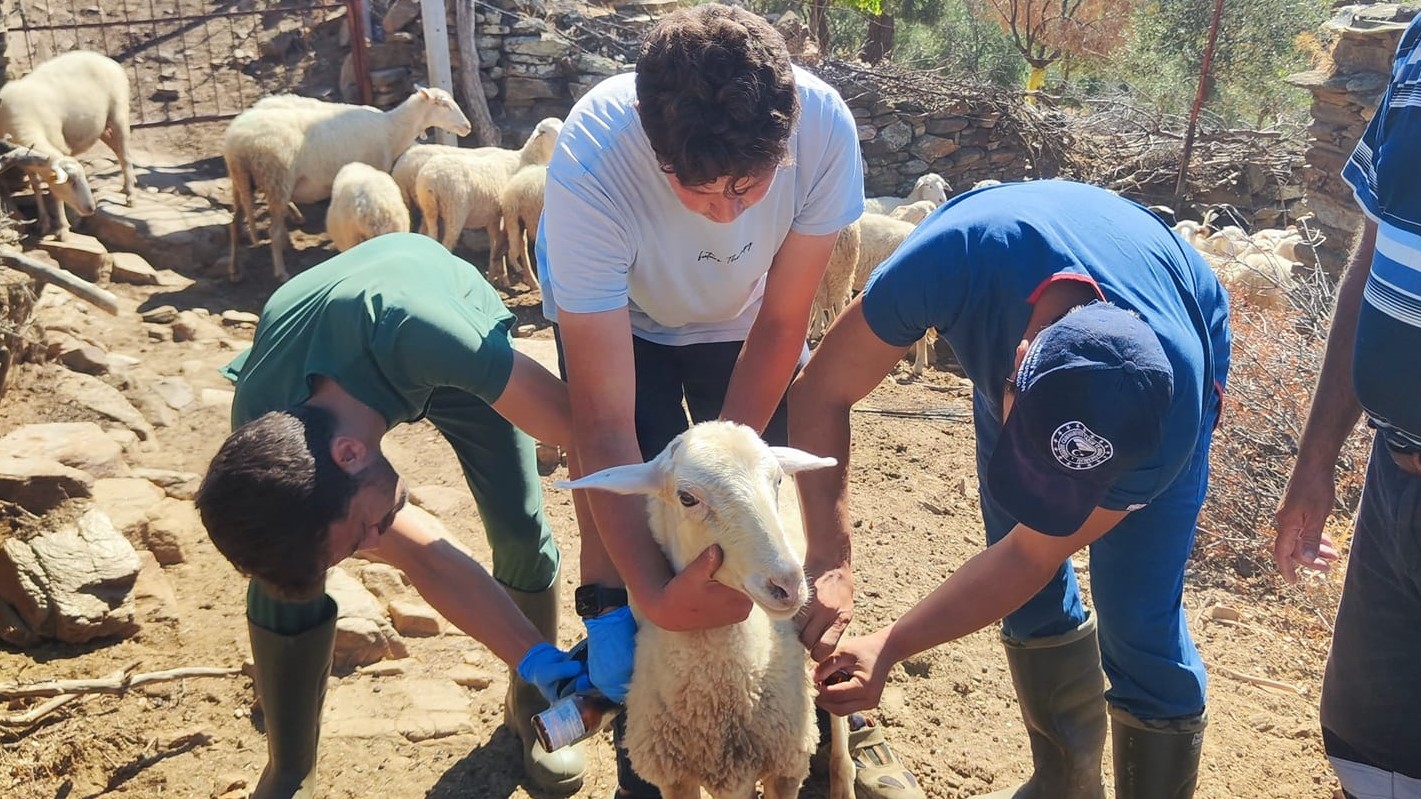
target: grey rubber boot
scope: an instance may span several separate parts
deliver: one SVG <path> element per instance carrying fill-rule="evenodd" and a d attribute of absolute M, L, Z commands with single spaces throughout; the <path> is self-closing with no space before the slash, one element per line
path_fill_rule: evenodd
<path fill-rule="evenodd" d="M 254 662 L 254 679 L 265 722 L 268 761 L 250 799 L 309 799 L 315 795 L 315 774 L 320 721 L 327 680 L 331 669 L 336 623 L 336 604 L 327 597 L 328 615 L 315 627 L 293 636 L 276 634 L 249 621 L 248 626 Z"/>
<path fill-rule="evenodd" d="M 548 703 L 536 687 L 521 680 L 514 669 L 509 670 L 510 683 L 505 705 L 505 724 L 515 732 L 521 741 L 525 777 L 534 788 L 548 793 L 564 795 L 574 793 L 582 788 L 585 768 L 584 747 L 579 744 L 548 753 L 537 741 L 532 729 L 532 717 L 548 707 Z M 559 601 L 558 584 L 555 580 L 552 586 L 542 592 L 523 592 L 504 585 L 504 589 L 532 623 L 550 642 L 556 643 Z"/>
<path fill-rule="evenodd" d="M 1115 774 L 1115 799 L 1191 799 L 1195 792 L 1204 730 L 1207 725 L 1206 715 L 1181 719 L 1143 721 L 1122 709 L 1110 707 Z"/>
<path fill-rule="evenodd" d="M 1092 615 L 1077 629 L 1061 635 L 1021 642 L 1003 638 L 1011 674 L 1031 746 L 1034 770 L 1028 782 L 983 796 L 977 799 L 1104 799 L 1101 765 L 1107 728 L 1104 694 L 1105 686 L 1095 620 Z"/>

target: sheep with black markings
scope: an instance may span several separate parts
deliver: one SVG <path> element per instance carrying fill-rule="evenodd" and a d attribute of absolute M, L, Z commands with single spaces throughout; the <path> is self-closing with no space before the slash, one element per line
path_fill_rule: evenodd
<path fill-rule="evenodd" d="M 267 198 L 274 277 L 282 281 L 288 277 L 282 256 L 287 243 L 286 210 L 289 203 L 313 202 L 329 198 L 336 173 L 347 163 L 360 162 L 388 172 L 395 160 L 426 128 L 436 127 L 465 136 L 472 126 L 447 91 L 421 87 L 395 109 L 381 112 L 378 108 L 293 98 L 263 100 L 236 117 L 228 127 L 224 142 L 224 155 L 232 185 L 234 207 L 229 275 L 235 281 L 240 274 L 237 252 L 237 226 L 244 215 L 249 239 L 254 247 L 257 241 L 253 216 L 254 194 L 259 191 Z"/>
<path fill-rule="evenodd" d="M 768 446 L 752 428 L 731 422 L 711 421 L 691 426 L 650 462 L 613 467 L 558 486 L 646 496 L 652 535 L 677 572 L 712 544 L 721 546 L 725 558 L 714 579 L 744 593 L 756 603 L 747 620 L 721 628 L 670 632 L 640 617 L 634 667 L 626 702 L 625 748 L 637 773 L 660 788 L 665 799 L 694 799 L 703 787 L 714 797 L 754 798 L 757 780 L 766 799 L 790 799 L 797 796 L 818 741 L 808 660 L 793 619 L 809 594 L 803 569 L 803 527 L 793 482 L 782 477 L 836 463 L 793 448 Z M 846 719 L 834 718 L 831 730 L 830 798 L 852 798 L 854 767 L 848 751 Z"/>
<path fill-rule="evenodd" d="M 27 173 L 35 197 L 42 230 L 50 230 L 49 213 L 40 182 L 48 184 L 57 201 L 53 229 L 58 239 L 66 238 L 70 227 L 63 205 L 68 204 L 84 217 L 94 213 L 96 206 L 84 170 L 73 156 L 86 151 L 101 140 L 113 151 L 121 168 L 125 198 L 131 204 L 136 184 L 128 154 L 130 88 L 127 74 L 117 62 L 96 52 L 73 51 L 42 62 L 27 75 L 0 86 L 0 138 L 9 137 L 13 144 L 27 146 L 54 158 L 49 168 Z"/>
<path fill-rule="evenodd" d="M 353 162 L 342 167 L 333 181 L 332 195 L 326 218 L 326 229 L 338 251 L 345 251 L 366 240 L 391 232 L 408 232 L 410 228 L 410 216 L 399 189 L 389 174 L 359 162 Z"/>

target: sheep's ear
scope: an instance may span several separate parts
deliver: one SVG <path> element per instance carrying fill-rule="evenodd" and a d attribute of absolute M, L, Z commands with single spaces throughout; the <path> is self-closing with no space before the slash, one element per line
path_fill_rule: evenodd
<path fill-rule="evenodd" d="M 831 467 L 837 464 L 836 459 L 816 456 L 810 453 L 795 448 L 774 446 L 769 448 L 775 456 L 782 470 L 787 474 L 793 474 L 804 471 Z"/>
<path fill-rule="evenodd" d="M 573 489 L 592 489 L 610 491 L 615 493 L 633 495 L 645 495 L 659 493 L 662 483 L 662 474 L 655 460 L 647 463 L 623 465 L 609 468 L 575 480 L 554 482 L 555 487 Z"/>
<path fill-rule="evenodd" d="M 423 97 L 427 99 L 433 99 L 434 96 L 429 87 L 423 86 L 417 86 L 416 91 Z"/>
<path fill-rule="evenodd" d="M 68 174 L 61 166 L 55 165 L 51 167 L 51 176 L 49 182 L 52 184 L 61 184 L 65 183 L 70 179 Z"/>

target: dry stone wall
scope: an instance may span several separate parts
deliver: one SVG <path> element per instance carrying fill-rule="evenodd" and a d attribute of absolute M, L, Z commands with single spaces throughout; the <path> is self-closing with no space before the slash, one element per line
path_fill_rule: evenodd
<path fill-rule="evenodd" d="M 982 178 L 1017 179 L 1035 174 L 1031 154 L 1017 133 L 1018 125 L 1000 123 L 1024 113 L 1019 103 L 985 89 L 949 87 L 938 78 L 881 72 L 876 75 L 838 62 L 819 63 L 810 53 L 811 68 L 840 90 L 855 114 L 866 165 L 866 191 L 871 195 L 905 193 L 922 173 L 937 171 L 955 187 L 965 187 Z M 678 0 L 640 0 L 609 6 L 578 5 L 536 16 L 519 0 L 498 0 L 477 5 L 476 42 L 483 88 L 493 116 L 505 133 L 504 146 L 517 146 L 541 117 L 564 117 L 572 104 L 597 82 L 631 67 L 641 35 L 661 16 L 678 6 Z M 368 54 L 376 105 L 391 108 L 405 98 L 416 83 L 428 81 L 416 0 L 398 0 L 376 10 L 382 26 Z M 452 1 L 448 26 L 456 75 L 460 58 Z M 342 92 L 354 101 L 356 90 L 349 68 Z"/>
<path fill-rule="evenodd" d="M 1374 113 L 1388 83 L 1395 50 L 1406 25 L 1418 13 L 1419 3 L 1344 7 L 1325 27 L 1326 32 L 1336 38 L 1331 67 L 1292 75 L 1288 81 L 1313 93 L 1311 141 L 1306 157 L 1309 167 L 1304 178 L 1309 208 L 1316 214 L 1316 222 L 1327 238 L 1321 248 L 1332 263 L 1341 264 L 1364 218 L 1354 202 L 1351 189 L 1339 174 Z"/>

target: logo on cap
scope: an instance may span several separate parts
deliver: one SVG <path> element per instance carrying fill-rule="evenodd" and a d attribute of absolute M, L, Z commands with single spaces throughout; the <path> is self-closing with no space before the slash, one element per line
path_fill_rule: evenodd
<path fill-rule="evenodd" d="M 1051 446 L 1052 454 L 1061 465 L 1071 470 L 1086 470 L 1093 469 L 1103 464 L 1113 456 L 1114 452 L 1113 446 L 1109 440 L 1097 434 L 1080 421 L 1069 421 L 1056 428 L 1051 437 Z"/>

